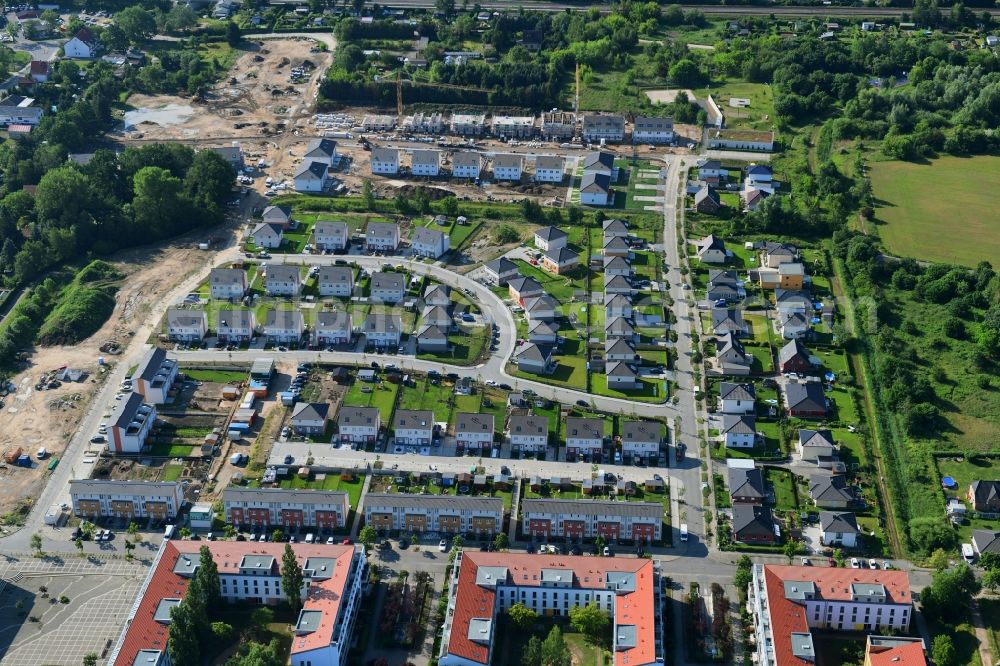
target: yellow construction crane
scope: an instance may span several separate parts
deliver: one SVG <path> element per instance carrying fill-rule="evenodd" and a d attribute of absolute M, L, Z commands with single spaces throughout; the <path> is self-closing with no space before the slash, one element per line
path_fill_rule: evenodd
<path fill-rule="evenodd" d="M 578 138 L 579 109 L 580 101 L 580 66 L 578 61 L 575 68 L 575 91 L 574 114 L 574 138 Z"/>
<path fill-rule="evenodd" d="M 396 86 L 397 106 L 397 115 L 402 117 L 403 111 L 402 84 L 401 73 L 397 72 Z"/>
<path fill-rule="evenodd" d="M 495 92 L 495 90 L 476 87 L 417 80 L 413 79 L 408 79 L 404 81 L 412 86 L 423 86 L 479 92 L 490 93 Z M 395 81 L 396 91 L 397 115 L 402 116 L 404 107 L 403 102 L 403 86 L 404 80 L 401 77 L 401 73 L 397 72 L 397 77 Z M 382 83 L 390 83 L 391 80 L 382 79 Z"/>

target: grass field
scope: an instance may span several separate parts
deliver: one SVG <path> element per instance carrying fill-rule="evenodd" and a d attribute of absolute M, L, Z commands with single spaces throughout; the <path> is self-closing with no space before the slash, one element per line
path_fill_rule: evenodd
<path fill-rule="evenodd" d="M 388 382 L 374 384 L 356 381 L 349 390 L 344 399 L 344 405 L 363 407 L 375 407 L 379 409 L 380 417 L 383 424 L 389 423 L 399 386 Z M 368 393 L 363 389 L 369 389 Z"/>
<path fill-rule="evenodd" d="M 983 260 L 995 260 L 1000 254 L 1000 230 L 995 222 L 995 212 L 1000 206 L 1000 193 L 986 184 L 1000 179 L 1000 160 L 990 156 L 967 158 L 945 157 L 926 164 L 893 161 L 874 163 L 871 170 L 871 180 L 877 204 L 876 214 L 879 234 L 891 254 L 919 259 L 955 263 L 971 267 Z"/>
<path fill-rule="evenodd" d="M 195 369 L 182 369 L 183 373 L 190 379 L 196 381 L 222 383 L 240 383 L 244 381 L 248 378 L 248 372 L 244 372 L 221 370 Z"/>
<path fill-rule="evenodd" d="M 772 130 L 774 125 L 774 104 L 772 91 L 770 85 L 737 81 L 732 81 L 720 85 L 715 84 L 710 88 L 695 89 L 694 93 L 699 101 L 707 100 L 708 95 L 712 95 L 725 117 L 727 127 L 734 129 Z M 728 105 L 731 98 L 750 99 L 750 106 L 743 108 L 735 108 Z"/>

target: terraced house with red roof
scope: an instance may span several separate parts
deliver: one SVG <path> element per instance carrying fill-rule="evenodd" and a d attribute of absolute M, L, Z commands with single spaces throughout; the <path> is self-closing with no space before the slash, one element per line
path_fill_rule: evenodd
<path fill-rule="evenodd" d="M 150 571 L 128 616 L 125 627 L 107 663 L 113 666 L 132 666 L 136 664 L 166 666 L 171 663 L 167 655 L 171 609 L 182 601 L 200 562 L 200 546 L 208 547 L 218 568 L 221 596 L 225 601 L 273 605 L 285 599 L 280 571 L 281 559 L 286 543 L 168 541 L 164 540 L 157 554 Z M 339 666 L 346 661 L 364 581 L 365 558 L 364 551 L 347 545 L 290 544 L 304 573 L 303 605 L 295 626 L 291 649 L 291 666 Z"/>
<path fill-rule="evenodd" d="M 755 565 L 748 597 L 748 605 L 754 616 L 757 655 L 755 661 L 758 666 L 811 666 L 817 662 L 817 652 L 811 633 L 813 629 L 866 632 L 891 630 L 901 633 L 908 632 L 912 614 L 912 602 L 908 574 L 903 571 L 806 567 L 777 565 Z"/>
<path fill-rule="evenodd" d="M 439 660 L 440 666 L 482 666 L 490 663 L 496 642 L 505 638 L 498 634 L 498 617 L 514 603 L 521 603 L 541 615 L 568 615 L 570 608 L 595 602 L 613 618 L 614 666 L 643 666 L 664 662 L 661 586 L 658 568 L 652 560 L 628 558 L 606 558 L 465 551 L 456 558 L 449 590 L 448 605 Z"/>

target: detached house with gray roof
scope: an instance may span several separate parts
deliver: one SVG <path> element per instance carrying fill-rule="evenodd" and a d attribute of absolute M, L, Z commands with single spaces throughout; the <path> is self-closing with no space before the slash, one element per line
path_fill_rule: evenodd
<path fill-rule="evenodd" d="M 535 182 L 561 183 L 565 176 L 565 158 L 561 156 L 539 156 L 536 160 L 534 178 Z"/>
<path fill-rule="evenodd" d="M 388 223 L 370 222 L 367 226 L 366 231 L 366 250 L 369 252 L 377 251 L 390 252 L 394 251 L 399 247 L 400 241 L 400 236 L 399 225 L 392 223 Z"/>
<path fill-rule="evenodd" d="M 568 417 L 565 422 L 564 435 L 566 443 L 566 450 L 567 460 L 570 456 L 599 455 L 603 452 L 604 436 L 604 420 L 596 418 Z"/>
<path fill-rule="evenodd" d="M 528 331 L 528 340 L 532 343 L 548 345 L 554 345 L 558 339 L 558 325 L 550 321 L 538 320 L 533 320 L 529 322 Z"/>
<path fill-rule="evenodd" d="M 261 248 L 273 249 L 281 246 L 283 239 L 283 230 L 281 226 L 277 224 L 263 222 L 256 225 L 250 234 L 250 237 L 256 247 Z"/>
<path fill-rule="evenodd" d="M 504 286 L 512 279 L 520 275 L 517 264 L 506 257 L 501 257 L 487 263 L 483 266 L 483 271 L 490 282 L 499 286 Z"/>
<path fill-rule="evenodd" d="M 519 182 L 522 179 L 524 159 L 522 155 L 518 154 L 496 154 L 493 159 L 493 175 L 495 180 Z"/>
<path fill-rule="evenodd" d="M 750 374 L 753 358 L 746 353 L 742 344 L 736 336 L 731 333 L 727 333 L 716 339 L 716 352 L 714 368 L 717 374 L 735 376 L 745 376 Z"/>
<path fill-rule="evenodd" d="M 341 298 L 350 298 L 354 290 L 354 275 L 352 267 L 332 265 L 334 266 L 321 266 L 316 276 L 316 284 L 319 295 L 324 297 L 333 296 Z"/>
<path fill-rule="evenodd" d="M 319 250 L 328 250 L 333 251 L 346 249 L 349 244 L 349 229 L 347 223 L 343 221 L 327 220 L 320 220 L 315 223 L 313 230 L 313 244 Z"/>
<path fill-rule="evenodd" d="M 790 416 L 801 418 L 824 418 L 828 413 L 827 402 L 822 383 L 815 381 L 800 381 L 790 380 L 784 384 L 784 394 L 786 410 Z"/>
<path fill-rule="evenodd" d="M 831 458 L 837 454 L 837 447 L 830 430 L 826 429 L 813 430 L 809 429 L 799 429 L 796 449 L 804 462 L 819 463 L 823 460 Z"/>
<path fill-rule="evenodd" d="M 513 359 L 519 370 L 536 374 L 548 374 L 554 371 L 556 364 L 553 360 L 553 350 L 550 346 L 531 343 L 523 344 L 514 354 Z"/>
<path fill-rule="evenodd" d="M 450 236 L 438 230 L 426 227 L 417 227 L 414 231 L 411 240 L 411 246 L 412 250 L 415 255 L 432 259 L 437 259 L 446 253 L 450 247 Z"/>
<path fill-rule="evenodd" d="M 772 512 L 770 508 L 754 504 L 735 504 L 733 508 L 732 531 L 734 540 L 741 543 L 770 545 L 778 542 L 780 533 L 774 521 Z"/>
<path fill-rule="evenodd" d="M 403 300 L 405 295 L 406 283 L 406 275 L 402 273 L 392 272 L 373 272 L 370 278 L 370 299 L 375 302 L 388 303 L 397 303 Z"/>
<path fill-rule="evenodd" d="M 761 505 L 765 503 L 767 495 L 763 474 L 760 469 L 755 467 L 751 468 L 732 467 L 728 469 L 728 481 L 730 497 L 733 504 L 752 504 Z"/>
<path fill-rule="evenodd" d="M 695 241 L 696 249 L 697 258 L 704 263 L 725 263 L 728 259 L 729 254 L 723 241 L 714 235 L 710 235 L 698 241 Z"/>
<path fill-rule="evenodd" d="M 293 407 L 290 419 L 290 424 L 293 431 L 300 435 L 313 436 L 324 435 L 328 421 L 329 409 L 329 403 L 314 403 L 300 402 Z"/>
<path fill-rule="evenodd" d="M 210 271 L 209 282 L 211 298 L 219 300 L 238 300 L 242 299 L 248 288 L 246 271 L 238 268 L 214 268 Z"/>
<path fill-rule="evenodd" d="M 373 443 L 379 434 L 380 422 L 380 414 L 378 409 L 373 407 L 362 407 L 342 406 L 338 415 L 338 432 L 337 439 L 342 442 L 363 443 Z"/>
<path fill-rule="evenodd" d="M 606 379 L 609 388 L 620 390 L 632 390 L 640 387 L 641 384 L 634 369 L 627 363 L 623 361 L 611 361 L 605 365 Z"/>
<path fill-rule="evenodd" d="M 968 499 L 974 511 L 981 513 L 994 514 L 1000 514 L 1000 481 L 996 480 L 976 480 L 971 483 L 969 488 Z"/>
<path fill-rule="evenodd" d="M 720 427 L 720 434 L 727 448 L 753 448 L 756 443 L 755 416 L 746 414 L 723 414 Z"/>
<path fill-rule="evenodd" d="M 852 549 L 858 547 L 858 538 L 860 531 L 855 514 L 851 512 L 839 511 L 820 511 L 821 542 L 823 546 L 834 548 L 845 548 Z"/>
<path fill-rule="evenodd" d="M 433 352 L 444 352 L 448 350 L 449 346 L 448 337 L 449 329 L 445 326 L 426 324 L 419 328 L 416 334 L 417 348 L 420 351 Z"/>
<path fill-rule="evenodd" d="M 205 311 L 180 308 L 168 308 L 166 316 L 167 334 L 171 340 L 186 343 L 202 340 L 206 336 L 208 328 L 208 319 Z"/>
<path fill-rule="evenodd" d="M 742 383 L 722 382 L 719 386 L 719 393 L 720 411 L 725 414 L 754 414 L 756 394 L 754 385 L 750 383 Z"/>
<path fill-rule="evenodd" d="M 401 338 L 402 321 L 400 315 L 369 313 L 366 317 L 361 331 L 366 335 L 366 346 L 378 349 L 398 346 Z"/>
<path fill-rule="evenodd" d="M 842 475 L 831 475 L 818 474 L 810 476 L 808 490 L 810 497 L 819 508 L 845 508 L 853 502 L 854 497 L 848 488 L 846 478 Z"/>
<path fill-rule="evenodd" d="M 323 192 L 327 187 L 330 181 L 329 176 L 329 163 L 324 161 L 312 160 L 307 159 L 302 161 L 293 176 L 296 192 Z"/>
<path fill-rule="evenodd" d="M 400 150 L 392 148 L 378 147 L 371 150 L 371 173 L 374 175 L 394 175 L 398 174 L 400 165 Z"/>

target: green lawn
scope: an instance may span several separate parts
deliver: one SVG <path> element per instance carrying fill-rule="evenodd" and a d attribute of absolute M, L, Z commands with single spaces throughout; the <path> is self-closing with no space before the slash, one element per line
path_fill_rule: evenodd
<path fill-rule="evenodd" d="M 447 352 L 442 353 L 428 352 L 418 352 L 417 358 L 427 360 L 436 360 L 455 365 L 463 365 L 470 366 L 477 363 L 490 337 L 490 333 L 486 327 L 478 327 L 470 333 L 452 334 L 448 338 L 451 349 Z"/>
<path fill-rule="evenodd" d="M 722 83 L 715 83 L 709 88 L 693 90 L 700 103 L 710 94 L 724 113 L 727 128 L 739 129 L 773 130 L 775 116 L 773 94 L 770 85 L 737 81 Z M 750 107 L 737 109 L 730 106 L 729 101 L 733 97 L 750 99 Z"/>
<path fill-rule="evenodd" d="M 287 489 L 304 489 L 347 492 L 349 498 L 350 505 L 352 510 L 356 509 L 361 496 L 365 478 L 363 474 L 356 475 L 354 481 L 342 480 L 339 475 L 327 474 L 323 480 L 312 479 L 308 480 L 302 479 L 296 475 L 279 483 L 281 487 Z"/>
<path fill-rule="evenodd" d="M 436 385 L 432 384 L 430 379 L 417 380 L 417 387 L 403 387 L 398 406 L 399 409 L 422 410 L 430 410 L 434 412 L 435 420 L 439 422 L 448 422 L 451 413 L 454 394 L 452 385 L 441 382 Z"/>
<path fill-rule="evenodd" d="M 186 444 L 164 443 L 156 443 L 151 446 L 146 453 L 151 456 L 156 457 L 169 457 L 173 458 L 180 457 L 188 457 L 192 455 L 196 447 L 194 445 Z"/>
<path fill-rule="evenodd" d="M 349 406 L 372 407 L 378 408 L 382 424 L 389 424 L 396 396 L 400 385 L 387 382 L 375 383 L 370 383 L 355 381 L 344 398 L 344 404 Z"/>
<path fill-rule="evenodd" d="M 567 275 L 556 275 L 520 260 L 515 261 L 523 276 L 533 278 L 541 284 L 546 293 L 564 305 L 571 302 L 574 290 L 586 290 L 586 268 L 578 267 Z"/>
<path fill-rule="evenodd" d="M 163 469 L 162 481 L 177 481 L 180 477 L 185 467 L 181 464 L 172 463 L 165 466 Z"/>
<path fill-rule="evenodd" d="M 793 474 L 788 470 L 772 467 L 765 467 L 765 479 L 768 485 L 773 489 L 775 497 L 775 509 L 787 511 L 797 511 L 800 507 L 795 486 Z"/>
<path fill-rule="evenodd" d="M 642 387 L 634 390 L 624 391 L 607 387 L 607 375 L 596 372 L 591 374 L 591 392 L 598 395 L 632 400 L 638 402 L 645 402 L 660 403 L 666 401 L 667 393 L 664 381 L 651 379 L 641 378 Z"/>
<path fill-rule="evenodd" d="M 230 371 L 222 370 L 194 369 L 182 369 L 181 371 L 190 379 L 196 381 L 220 383 L 226 384 L 231 383 L 240 383 L 248 379 L 249 372 Z"/>
<path fill-rule="evenodd" d="M 995 261 L 1000 254 L 1000 228 L 996 223 L 996 212 L 1000 207 L 1000 191 L 984 184 L 1000 180 L 1000 160 L 990 155 L 970 158 L 943 157 L 924 164 L 894 161 L 872 163 L 871 180 L 877 206 L 876 213 L 878 233 L 892 254 L 926 260 L 956 263 L 971 267 L 984 260 Z"/>

